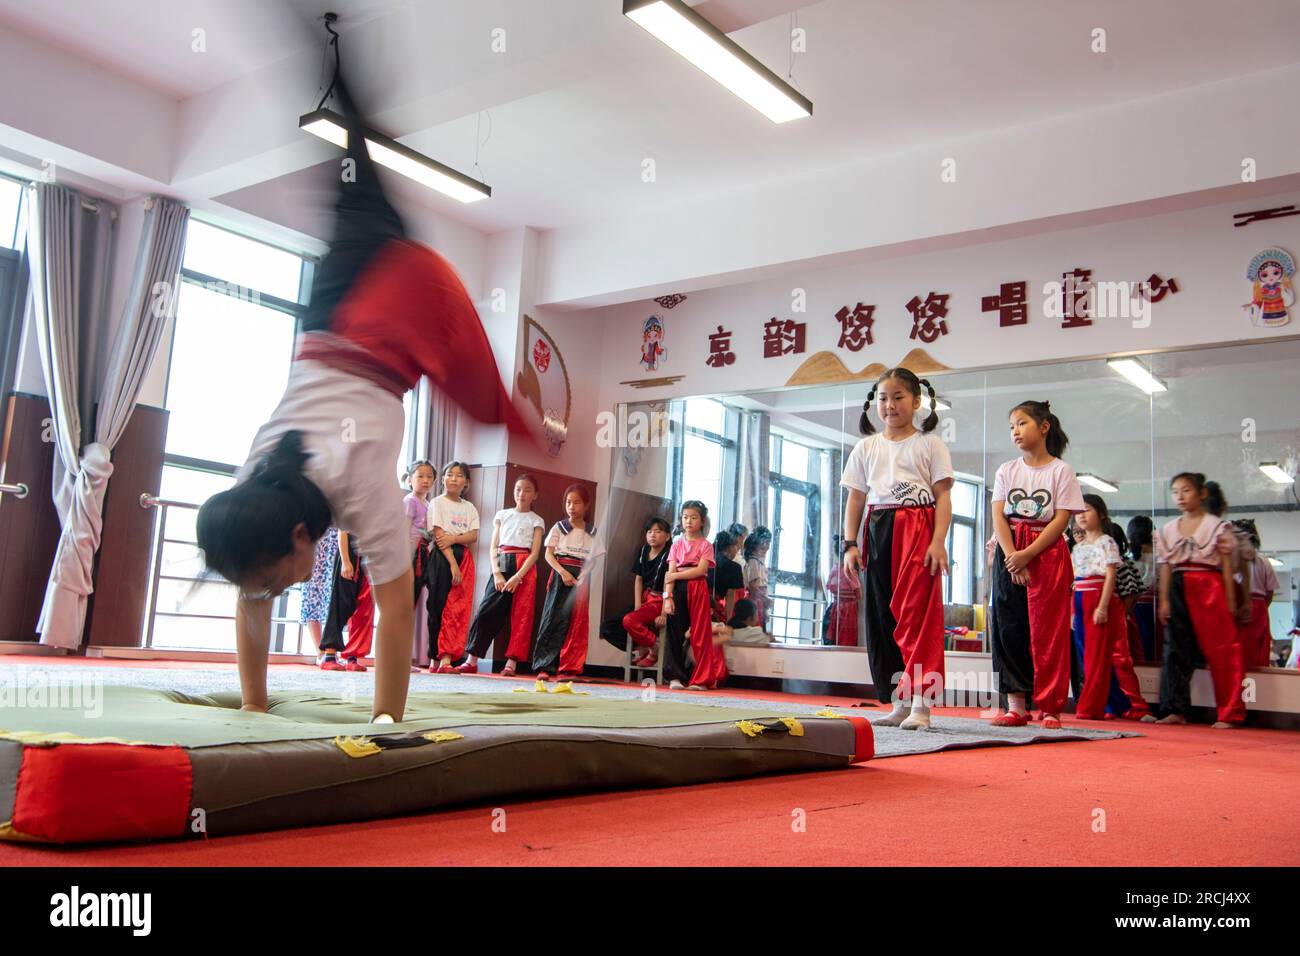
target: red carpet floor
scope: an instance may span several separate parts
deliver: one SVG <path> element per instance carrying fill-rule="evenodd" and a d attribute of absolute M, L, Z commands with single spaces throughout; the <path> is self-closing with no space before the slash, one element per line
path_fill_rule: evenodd
<path fill-rule="evenodd" d="M 0 865 L 150 866 L 631 865 L 1294 865 L 1300 862 L 1300 822 L 1292 807 L 1300 766 L 1300 732 L 1140 725 L 1144 738 L 983 749 L 884 759 L 856 768 L 651 791 L 588 794 L 506 805 L 505 832 L 494 832 L 492 806 L 480 806 L 411 817 L 186 842 L 82 849 L 55 849 L 0 843 Z M 780 694 L 748 692 L 746 696 L 780 699 Z M 974 717 L 973 710 L 949 710 L 943 713 Z"/>

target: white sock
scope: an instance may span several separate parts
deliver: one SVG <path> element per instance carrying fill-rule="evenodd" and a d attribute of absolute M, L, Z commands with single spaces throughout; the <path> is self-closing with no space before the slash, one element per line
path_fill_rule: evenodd
<path fill-rule="evenodd" d="M 872 725 L 896 727 L 900 726 L 910 713 L 910 707 L 901 700 L 896 700 L 889 714 L 885 716 L 872 721 Z"/>
<path fill-rule="evenodd" d="M 930 708 L 925 705 L 923 698 L 915 695 L 912 699 L 910 715 L 899 725 L 901 729 L 926 729 L 930 727 Z"/>
<path fill-rule="evenodd" d="M 1024 694 L 1010 693 L 1008 696 L 1009 711 L 1018 714 L 1025 714 L 1028 712 L 1026 706 L 1026 698 Z"/>

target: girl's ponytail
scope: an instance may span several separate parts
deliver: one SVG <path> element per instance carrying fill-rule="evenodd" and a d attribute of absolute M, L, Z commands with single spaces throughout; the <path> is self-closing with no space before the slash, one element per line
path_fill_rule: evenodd
<path fill-rule="evenodd" d="M 875 399 L 880 384 L 878 383 L 872 386 L 865 400 L 859 422 L 859 430 L 862 435 L 869 436 L 875 433 L 875 429 L 869 418 L 869 411 Z"/>
<path fill-rule="evenodd" d="M 919 379 L 918 384 L 926 388 L 930 401 L 930 413 L 924 421 L 922 425 L 922 432 L 932 432 L 939 422 L 936 393 L 932 384 L 926 379 Z"/>

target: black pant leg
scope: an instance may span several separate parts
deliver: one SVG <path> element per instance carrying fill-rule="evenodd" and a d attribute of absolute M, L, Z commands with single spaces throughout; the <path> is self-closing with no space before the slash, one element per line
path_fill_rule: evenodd
<path fill-rule="evenodd" d="M 668 616 L 665 641 L 663 676 L 668 681 L 676 680 L 688 685 L 692 673 L 687 658 L 689 643 L 686 633 L 691 623 L 686 581 L 676 581 L 673 585 L 674 614 Z"/>
<path fill-rule="evenodd" d="M 560 656 L 569 625 L 577 586 L 571 587 L 565 584 L 557 573 L 553 572 L 549 580 L 538 635 L 534 647 L 532 668 L 534 672 L 545 672 L 552 675 L 557 673 Z"/>
<path fill-rule="evenodd" d="M 342 565 L 341 552 L 336 551 L 333 562 L 333 584 L 330 603 L 319 648 L 323 652 L 340 653 L 344 648 L 343 631 L 357 607 L 362 574 L 357 551 L 349 536 L 348 554 L 356 575 L 351 581 L 342 576 Z"/>
<path fill-rule="evenodd" d="M 1173 573 L 1169 588 L 1170 604 L 1169 622 L 1165 636 L 1160 689 L 1160 709 L 1163 715 L 1175 714 L 1186 717 L 1191 710 L 1190 684 L 1194 672 L 1198 650 L 1183 587 L 1183 580 L 1181 574 Z"/>
<path fill-rule="evenodd" d="M 1004 554 L 999 543 L 995 552 L 992 573 L 993 580 L 990 631 L 993 665 L 999 681 L 999 694 L 1018 693 L 1033 695 L 1033 664 L 1030 640 L 1027 588 L 1015 583 L 1006 567 Z"/>
<path fill-rule="evenodd" d="M 599 627 L 599 637 L 621 651 L 627 651 L 629 636 L 623 624 L 623 618 L 634 609 L 628 605 L 616 615 L 603 619 Z"/>
<path fill-rule="evenodd" d="M 489 575 L 480 604 L 470 626 L 467 644 L 468 653 L 475 657 L 484 657 L 492 643 L 510 623 L 514 594 L 508 591 L 497 591 L 494 576 Z M 508 579 L 517 572 L 517 555 L 509 553 L 498 557 L 503 574 Z"/>
<path fill-rule="evenodd" d="M 899 679 L 906 667 L 895 638 L 896 624 L 890 605 L 892 598 L 892 548 L 893 526 L 896 513 L 895 509 L 881 509 L 869 513 L 867 535 L 867 559 L 864 580 L 866 602 L 866 643 L 877 701 L 893 701 Z"/>
<path fill-rule="evenodd" d="M 442 623 L 442 613 L 452 585 L 450 565 L 441 551 L 435 549 L 428 559 L 426 565 L 426 581 L 427 585 L 426 610 L 428 625 L 428 647 L 431 661 L 439 659 L 437 649 Z"/>

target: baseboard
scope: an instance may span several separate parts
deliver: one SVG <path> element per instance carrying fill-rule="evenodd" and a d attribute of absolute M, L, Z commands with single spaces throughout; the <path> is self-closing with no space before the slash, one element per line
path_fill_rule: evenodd
<path fill-rule="evenodd" d="M 42 644 L 36 641 L 0 641 L 0 654 L 36 656 L 67 656 L 69 652 L 68 648 L 56 647 Z"/>

